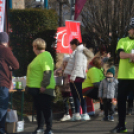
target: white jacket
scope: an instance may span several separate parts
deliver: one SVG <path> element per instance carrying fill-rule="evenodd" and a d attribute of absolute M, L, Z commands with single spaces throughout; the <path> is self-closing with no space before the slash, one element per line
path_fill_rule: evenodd
<path fill-rule="evenodd" d="M 73 53 L 71 55 L 68 63 L 67 66 L 64 71 L 64 74 L 70 75 L 70 77 L 71 75 L 70 80 L 75 81 L 76 77 L 85 78 L 86 78 L 87 62 L 89 58 L 93 58 L 94 56 L 94 54 L 92 52 L 82 45 L 81 45 L 77 47 L 75 51 L 73 51 Z"/>

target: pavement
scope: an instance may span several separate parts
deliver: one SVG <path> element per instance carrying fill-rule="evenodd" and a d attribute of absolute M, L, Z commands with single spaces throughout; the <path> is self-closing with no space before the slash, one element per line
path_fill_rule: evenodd
<path fill-rule="evenodd" d="M 53 130 L 54 134 L 110 134 L 110 132 L 109 131 L 115 127 L 117 125 L 118 121 L 117 118 L 118 120 L 118 115 L 113 116 L 115 117 L 115 121 L 113 122 L 102 122 L 101 119 L 103 118 L 97 115 L 94 116 L 92 116 L 90 121 L 86 121 L 72 122 L 67 122 L 53 121 Z M 25 131 L 22 133 L 20 134 L 30 134 L 35 130 L 37 126 L 36 122 L 32 122 L 34 123 L 25 123 Z M 127 120 L 127 125 L 128 133 L 126 134 L 133 134 L 133 123 L 134 115 L 130 115 L 132 116 L 127 116 L 126 122 Z"/>

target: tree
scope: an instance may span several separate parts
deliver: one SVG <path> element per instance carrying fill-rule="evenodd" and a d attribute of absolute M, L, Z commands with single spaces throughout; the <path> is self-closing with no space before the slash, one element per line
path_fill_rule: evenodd
<path fill-rule="evenodd" d="M 102 37 L 108 45 L 108 47 L 111 42 L 112 53 L 112 54 L 115 58 L 115 50 L 118 38 L 122 38 L 125 33 L 126 26 L 129 25 L 131 19 L 134 15 L 134 0 L 95 0 L 88 0 L 83 9 L 82 14 L 82 21 L 84 25 L 87 32 L 91 32 L 94 31 Z M 112 33 L 111 37 L 111 41 L 109 35 L 111 33 Z"/>

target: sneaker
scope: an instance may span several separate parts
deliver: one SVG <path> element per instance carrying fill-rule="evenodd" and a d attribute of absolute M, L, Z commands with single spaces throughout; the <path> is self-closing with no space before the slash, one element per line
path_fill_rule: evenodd
<path fill-rule="evenodd" d="M 44 129 L 38 129 L 38 128 L 31 134 L 43 134 L 44 133 Z"/>
<path fill-rule="evenodd" d="M 106 117 L 103 117 L 101 121 L 108 121 L 108 117 L 104 116 Z"/>
<path fill-rule="evenodd" d="M 80 114 L 74 114 L 71 119 L 70 121 L 77 121 L 81 120 L 81 118 Z"/>
<path fill-rule="evenodd" d="M 43 134 L 54 134 L 51 130 L 49 131 L 45 131 L 45 133 Z"/>
<path fill-rule="evenodd" d="M 90 120 L 90 116 L 87 114 L 82 114 L 81 117 L 82 122 L 83 121 L 87 121 Z"/>
<path fill-rule="evenodd" d="M 114 121 L 114 117 L 112 115 L 108 117 L 108 120 L 112 122 Z"/>
<path fill-rule="evenodd" d="M 64 115 L 62 119 L 59 121 L 67 121 L 71 119 L 70 115 Z"/>
<path fill-rule="evenodd" d="M 127 131 L 126 127 L 120 127 L 118 124 L 118 126 L 114 128 L 114 129 L 109 132 L 113 133 L 127 133 Z"/>

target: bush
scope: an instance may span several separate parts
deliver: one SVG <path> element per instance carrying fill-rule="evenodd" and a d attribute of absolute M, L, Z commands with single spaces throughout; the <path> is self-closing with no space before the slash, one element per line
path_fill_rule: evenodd
<path fill-rule="evenodd" d="M 42 38 L 46 41 L 47 45 L 47 49 L 46 50 L 50 52 L 52 55 L 54 59 L 55 62 L 56 60 L 56 52 L 51 46 L 54 41 L 55 41 L 54 37 L 56 30 L 58 26 L 58 17 L 57 13 L 53 10 L 39 9 L 27 9 L 25 10 L 10 10 L 10 24 L 12 29 L 12 33 L 10 33 L 10 45 L 12 48 L 14 54 L 18 60 L 20 64 L 20 69 L 16 71 L 14 71 L 14 75 L 17 76 L 22 76 L 26 75 L 27 65 L 32 61 L 35 56 L 35 55 L 32 50 L 32 43 L 34 39 L 38 38 Z"/>

